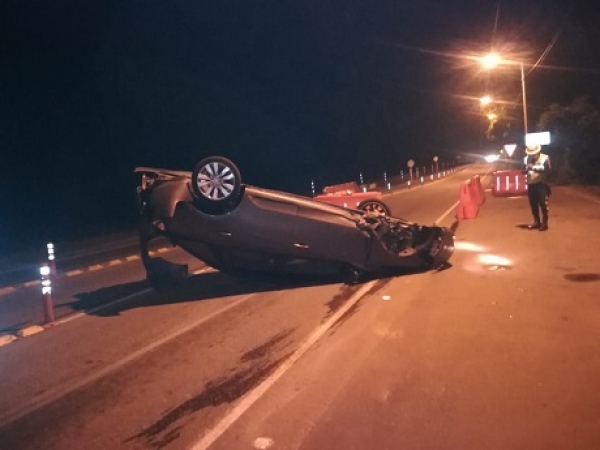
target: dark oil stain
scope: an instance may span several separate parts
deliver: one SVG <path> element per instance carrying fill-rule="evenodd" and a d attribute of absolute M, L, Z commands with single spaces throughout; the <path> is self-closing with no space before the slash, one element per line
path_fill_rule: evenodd
<path fill-rule="evenodd" d="M 358 285 L 343 285 L 340 289 L 340 291 L 325 305 L 330 309 L 324 319 L 326 319 L 332 315 L 358 290 Z"/>
<path fill-rule="evenodd" d="M 259 359 L 267 355 L 270 350 L 277 344 L 292 334 L 293 330 L 287 330 L 281 332 L 274 336 L 268 341 L 243 354 L 241 358 L 241 362 L 248 362 L 254 360 Z"/>
<path fill-rule="evenodd" d="M 577 274 L 568 274 L 563 277 L 569 281 L 578 282 L 589 282 L 600 281 L 600 274 L 592 273 L 581 273 Z"/>
<path fill-rule="evenodd" d="M 377 281 L 365 295 L 371 295 L 378 291 L 379 290 L 384 287 L 394 279 L 392 278 L 384 278 L 386 279 L 381 279 L 377 280 Z"/>
<path fill-rule="evenodd" d="M 563 315 L 562 317 L 561 315 L 561 320 L 567 322 L 569 321 L 569 318 L 568 317 Z"/>
<path fill-rule="evenodd" d="M 360 307 L 361 300 L 365 297 L 373 294 L 378 291 L 389 283 L 394 278 L 388 278 L 386 279 L 380 279 L 366 292 L 362 298 L 358 300 L 346 311 L 340 317 L 337 321 L 333 324 L 332 329 L 340 326 L 358 311 Z"/>
<path fill-rule="evenodd" d="M 284 361 L 290 357 L 291 353 L 269 363 L 260 363 L 248 368 L 240 369 L 230 376 L 221 378 L 208 382 L 202 392 L 168 412 L 160 419 L 137 434 L 125 440 L 125 443 L 140 439 L 144 439 L 149 447 L 156 449 L 161 449 L 180 436 L 181 425 L 172 426 L 183 418 L 208 407 L 214 407 L 226 403 L 230 403 L 240 398 L 246 393 L 258 385 Z"/>
<path fill-rule="evenodd" d="M 353 294 L 357 292 L 360 287 L 360 283 L 359 285 L 343 285 L 340 290 L 326 305 L 329 309 L 329 310 L 324 319 L 325 320 L 332 316 Z M 365 295 L 370 295 L 380 289 L 392 280 L 394 278 L 388 278 L 384 279 L 379 279 L 369 290 Z"/>

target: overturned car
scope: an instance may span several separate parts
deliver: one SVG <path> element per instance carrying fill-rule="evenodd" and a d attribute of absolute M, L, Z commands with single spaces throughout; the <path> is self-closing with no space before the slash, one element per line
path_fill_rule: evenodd
<path fill-rule="evenodd" d="M 348 282 L 354 282 L 364 275 L 375 275 L 397 269 L 429 269 L 444 266 L 454 251 L 454 234 L 449 228 L 435 226 L 424 226 L 374 211 L 355 210 L 319 202 L 309 198 L 243 184 L 239 170 L 229 159 L 217 156 L 202 159 L 191 172 L 144 167 L 134 168 L 141 177 L 138 192 L 142 219 L 140 230 L 141 254 L 149 281 L 156 287 L 168 286 L 187 277 L 187 267 L 149 256 L 149 242 L 162 235 L 192 255 L 218 270 L 227 272 L 266 271 L 288 273 L 341 276 Z"/>

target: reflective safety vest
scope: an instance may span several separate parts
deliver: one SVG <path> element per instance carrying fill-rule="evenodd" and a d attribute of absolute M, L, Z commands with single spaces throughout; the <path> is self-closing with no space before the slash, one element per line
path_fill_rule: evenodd
<path fill-rule="evenodd" d="M 540 152 L 537 158 L 534 162 L 531 169 L 527 170 L 527 184 L 534 184 L 544 182 L 546 181 L 548 172 L 550 169 L 550 163 L 549 156 Z M 524 159 L 524 163 L 527 169 L 527 165 L 531 163 L 530 156 L 526 156 Z"/>

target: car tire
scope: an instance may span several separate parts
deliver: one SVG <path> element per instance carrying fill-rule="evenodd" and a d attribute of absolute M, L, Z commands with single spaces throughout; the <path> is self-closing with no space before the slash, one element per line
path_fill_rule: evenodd
<path fill-rule="evenodd" d="M 353 285 L 358 284 L 361 280 L 361 273 L 357 270 L 352 267 L 347 266 L 349 267 L 344 267 L 342 270 L 342 278 L 344 283 L 349 285 Z"/>
<path fill-rule="evenodd" d="M 191 187 L 194 195 L 195 204 L 200 211 L 209 214 L 222 214 L 236 207 L 241 197 L 242 187 L 241 175 L 239 170 L 236 165 L 227 158 L 216 156 L 211 156 L 203 159 L 197 163 L 192 173 Z"/>
<path fill-rule="evenodd" d="M 387 216 L 391 215 L 390 209 L 386 204 L 379 200 L 375 199 L 369 199 L 365 200 L 358 205 L 358 209 L 363 211 L 372 212 L 376 212 Z"/>

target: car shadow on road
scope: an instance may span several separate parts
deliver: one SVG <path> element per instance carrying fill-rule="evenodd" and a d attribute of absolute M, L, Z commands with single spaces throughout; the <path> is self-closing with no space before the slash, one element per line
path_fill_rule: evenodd
<path fill-rule="evenodd" d="M 268 274 L 250 277 L 229 275 L 221 272 L 209 272 L 191 276 L 179 286 L 164 292 L 156 292 L 146 280 L 116 285 L 89 292 L 85 292 L 74 295 L 75 300 L 58 306 L 69 308 L 76 312 L 85 312 L 86 314 L 105 317 L 115 316 L 126 310 L 161 305 L 196 301 L 216 300 L 226 297 L 255 293 L 276 291 L 304 287 L 340 283 L 341 279 L 330 277 L 305 277 L 285 275 L 272 275 Z"/>

